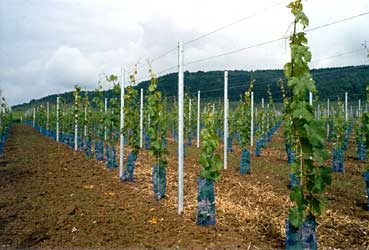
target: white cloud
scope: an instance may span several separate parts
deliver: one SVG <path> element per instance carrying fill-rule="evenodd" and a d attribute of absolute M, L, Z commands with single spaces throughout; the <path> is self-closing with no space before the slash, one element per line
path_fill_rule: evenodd
<path fill-rule="evenodd" d="M 176 46 L 178 41 L 187 41 L 207 32 L 276 4 L 278 0 L 245 1 L 241 0 L 224 1 L 202 0 L 188 0 L 179 6 L 177 1 L 163 0 L 153 1 L 107 0 L 103 1 L 91 0 L 36 0 L 32 1 L 20 0 L 0 1 L 0 86 L 12 105 L 45 95 L 73 89 L 75 82 L 89 88 L 95 87 L 101 73 L 120 74 L 120 67 L 130 68 L 139 61 L 155 57 Z M 284 36 L 293 17 L 285 7 L 287 0 L 281 5 L 219 32 L 185 46 L 185 62 L 192 61 Z M 369 40 L 369 31 L 367 27 L 369 15 L 357 19 L 316 31 L 308 33 L 309 44 L 313 53 L 313 60 L 352 50 L 358 49 L 363 40 Z M 246 50 L 242 52 L 189 66 L 185 70 L 250 69 L 280 68 L 289 56 L 285 43 L 281 41 L 261 48 Z M 369 10 L 369 1 L 365 0 L 342 1 L 332 0 L 310 0 L 305 2 L 305 9 L 312 27 L 364 12 Z M 314 65 L 319 67 L 363 63 L 364 59 L 360 53 L 318 62 Z M 175 51 L 152 64 L 156 73 L 177 64 L 177 56 Z M 142 68 L 139 78 L 146 74 L 147 68 Z"/>
<path fill-rule="evenodd" d="M 96 66 L 89 60 L 84 56 L 81 53 L 77 48 L 61 47 L 53 54 L 49 61 L 46 62 L 45 67 L 45 81 L 53 85 L 51 86 L 61 86 L 66 88 L 70 87 L 70 85 L 75 83 L 83 86 L 84 85 L 91 86 L 91 84 L 96 78 Z"/>

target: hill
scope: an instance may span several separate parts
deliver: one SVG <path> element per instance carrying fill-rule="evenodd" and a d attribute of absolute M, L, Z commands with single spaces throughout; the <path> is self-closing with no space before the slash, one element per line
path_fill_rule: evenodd
<path fill-rule="evenodd" d="M 365 100 L 366 96 L 365 91 L 365 87 L 369 82 L 369 65 L 363 65 L 361 66 L 351 66 L 336 68 L 325 68 L 312 70 L 313 77 L 316 82 L 318 91 L 319 99 L 323 101 L 327 99 L 335 100 L 339 97 L 343 98 L 346 90 L 349 94 L 350 101 Z M 277 81 L 284 78 L 283 70 L 264 70 L 248 71 L 236 70 L 234 71 L 229 71 L 229 97 L 230 101 L 238 101 L 241 94 L 246 90 L 251 79 L 255 79 L 254 91 L 255 101 L 260 102 L 261 98 L 266 98 L 268 85 L 271 88 L 275 102 L 281 102 L 281 93 Z M 201 71 L 196 72 L 185 72 L 185 91 L 192 95 L 197 95 L 197 91 L 200 90 L 202 99 L 212 100 L 221 99 L 223 96 L 223 83 L 224 71 L 211 71 L 207 72 Z M 158 89 L 162 91 L 164 95 L 170 98 L 175 98 L 178 92 L 177 77 L 177 73 L 171 73 L 158 78 Z M 66 103 L 72 103 L 73 99 L 72 91 L 66 93 L 50 95 L 45 97 L 12 107 L 13 111 L 22 111 L 48 101 L 52 104 L 56 103 L 56 97 L 61 96 Z M 140 83 L 135 87 L 138 89 L 143 88 L 145 94 L 149 84 L 148 80 Z M 109 98 L 113 96 L 112 90 L 108 90 L 103 93 L 105 97 Z M 94 95 L 94 91 L 87 91 L 91 100 Z"/>

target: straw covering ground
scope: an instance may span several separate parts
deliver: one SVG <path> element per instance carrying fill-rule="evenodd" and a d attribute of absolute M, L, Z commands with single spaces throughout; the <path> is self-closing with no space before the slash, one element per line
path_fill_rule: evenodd
<path fill-rule="evenodd" d="M 242 152 L 237 147 L 229 156 L 228 170 L 222 172 L 220 181 L 216 183 L 216 210 L 217 226 L 207 228 L 196 225 L 196 213 L 197 177 L 199 170 L 198 160 L 200 151 L 194 147 L 187 147 L 184 170 L 185 174 L 185 212 L 183 216 L 177 215 L 177 162 L 175 144 L 169 140 L 168 145 L 169 151 L 167 175 L 167 197 L 158 202 L 154 199 L 151 180 L 152 162 L 146 151 L 141 151 L 138 156 L 134 183 L 121 183 L 118 178 L 118 169 L 108 170 L 103 163 L 98 163 L 92 159 L 86 159 L 83 153 L 75 153 L 70 149 L 42 136 L 29 126 L 14 124 L 5 148 L 5 154 L 0 160 L 0 248 L 31 247 L 53 248 L 60 247 L 65 249 L 90 247 L 96 249 L 123 249 L 127 248 L 148 249 L 235 249 L 261 249 L 284 248 L 285 230 L 285 220 L 290 205 L 288 183 L 288 167 L 281 128 L 259 158 L 251 156 L 251 174 L 239 175 L 239 158 Z M 356 160 L 354 146 L 350 140 L 345 162 L 345 174 L 333 174 L 333 184 L 327 191 L 329 206 L 326 214 L 317 220 L 318 243 L 320 249 L 339 248 L 366 249 L 369 245 L 369 212 L 365 210 L 367 201 L 363 177 L 364 165 Z"/>

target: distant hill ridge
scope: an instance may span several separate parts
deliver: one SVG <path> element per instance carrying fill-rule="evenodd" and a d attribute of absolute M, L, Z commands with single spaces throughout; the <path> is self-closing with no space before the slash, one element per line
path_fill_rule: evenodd
<path fill-rule="evenodd" d="M 338 96 L 343 98 L 346 90 L 349 94 L 350 101 L 359 100 L 366 100 L 365 86 L 369 83 L 369 65 L 362 65 L 360 66 L 351 66 L 335 68 L 325 68 L 312 70 L 313 77 L 316 82 L 319 99 L 324 100 L 328 99 L 336 100 Z M 232 70 L 228 70 L 229 79 L 228 83 L 229 87 L 229 101 L 237 101 L 247 88 L 250 80 L 255 79 L 254 91 L 255 101 L 260 102 L 261 98 L 267 98 L 267 88 L 270 86 L 275 102 L 281 102 L 281 92 L 277 82 L 280 78 L 284 79 L 284 74 L 282 70 L 258 70 L 254 71 Z M 185 72 L 185 91 L 193 96 L 197 95 L 197 90 L 201 91 L 201 98 L 206 100 L 215 100 L 223 98 L 223 83 L 224 71 L 199 71 L 197 72 Z M 12 109 L 16 111 L 26 110 L 30 108 L 49 101 L 52 104 L 56 103 L 56 97 L 59 96 L 67 103 L 72 103 L 73 99 L 73 91 L 60 94 L 54 94 L 22 104 L 13 106 Z M 178 88 L 178 83 L 177 73 L 171 73 L 158 78 L 158 89 L 162 91 L 165 96 L 173 98 L 177 96 Z M 145 94 L 149 84 L 148 80 L 140 83 L 135 87 L 138 89 L 143 88 Z M 104 97 L 110 98 L 114 96 L 112 90 L 107 90 L 103 92 Z M 95 91 L 88 91 L 89 98 L 92 100 Z"/>

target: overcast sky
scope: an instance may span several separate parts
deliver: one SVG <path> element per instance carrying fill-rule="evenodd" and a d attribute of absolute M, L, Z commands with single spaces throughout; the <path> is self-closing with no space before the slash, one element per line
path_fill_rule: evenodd
<path fill-rule="evenodd" d="M 94 89 L 102 73 L 109 74 L 119 74 L 121 67 L 131 70 L 134 64 L 138 62 L 144 63 L 148 58 L 153 58 L 177 46 L 178 41 L 188 41 L 220 27 L 269 7 L 275 6 L 251 18 L 185 46 L 185 63 L 214 55 L 281 37 L 286 34 L 293 19 L 286 6 L 289 1 L 267 0 L 231 0 L 227 1 L 203 0 L 188 0 L 184 1 L 162 0 L 151 1 L 136 0 L 0 0 L 0 88 L 11 105 L 18 104 L 50 94 L 72 90 L 75 83 L 87 89 Z M 308 33 L 309 42 L 315 62 L 310 66 L 317 67 L 352 65 L 360 65 L 368 62 L 363 52 L 323 60 L 319 59 L 358 49 L 366 39 L 369 46 L 369 14 L 352 20 Z M 251 70 L 260 69 L 281 68 L 288 59 L 289 55 L 288 45 L 284 40 L 275 43 L 188 66 L 185 70 L 195 71 L 202 70 L 244 69 Z M 369 11 L 369 0 L 364 0 L 310 0 L 304 2 L 306 13 L 310 19 L 310 28 Z M 152 64 L 154 71 L 160 72 L 177 64 L 178 54 L 174 51 Z M 141 68 L 137 77 L 141 78 L 147 76 L 147 68 Z"/>

